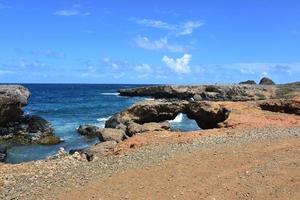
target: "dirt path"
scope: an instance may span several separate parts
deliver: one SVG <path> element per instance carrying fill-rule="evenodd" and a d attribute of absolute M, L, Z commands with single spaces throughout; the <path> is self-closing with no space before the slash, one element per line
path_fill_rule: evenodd
<path fill-rule="evenodd" d="M 279 139 L 263 141 L 245 145 L 240 145 L 232 147 L 224 146 L 201 150 L 194 151 L 177 155 L 173 158 L 163 162 L 139 169 L 123 171 L 106 178 L 97 179 L 79 188 L 68 190 L 62 189 L 56 198 L 61 199 L 170 199 L 278 199 L 300 199 L 300 139 L 291 138 L 289 139 Z"/>

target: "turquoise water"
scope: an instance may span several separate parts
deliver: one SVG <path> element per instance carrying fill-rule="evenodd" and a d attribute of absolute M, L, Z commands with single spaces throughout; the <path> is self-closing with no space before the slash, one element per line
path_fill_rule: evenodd
<path fill-rule="evenodd" d="M 16 163 L 33 160 L 42 159 L 55 154 L 61 146 L 67 151 L 71 149 L 75 149 L 87 147 L 99 141 L 96 139 L 89 139 L 76 133 L 76 128 L 82 124 L 94 124 L 98 126 L 103 127 L 107 119 L 115 113 L 120 111 L 130 106 L 137 101 L 144 100 L 140 97 L 122 97 L 117 94 L 118 89 L 126 88 L 139 87 L 144 85 L 129 85 L 79 84 L 26 84 L 23 86 L 28 87 L 32 94 L 30 98 L 29 103 L 24 109 L 26 114 L 32 114 L 42 116 L 52 124 L 56 134 L 64 141 L 57 145 L 46 146 L 42 145 L 25 145 L 12 147 L 8 151 L 8 156 L 6 161 L 12 163 Z M 184 115 L 180 120 L 176 119 L 172 124 L 172 129 L 190 130 L 199 129 L 193 120 L 188 120 Z"/>

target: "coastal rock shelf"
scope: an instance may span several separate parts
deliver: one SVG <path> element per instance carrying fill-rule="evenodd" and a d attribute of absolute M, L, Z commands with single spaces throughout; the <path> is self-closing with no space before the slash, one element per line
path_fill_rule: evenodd
<path fill-rule="evenodd" d="M 200 100 L 223 101 L 241 101 L 258 100 L 268 98 L 270 98 L 272 94 L 271 90 L 275 88 L 273 86 L 253 85 L 248 84 L 244 85 L 210 85 L 188 86 L 157 86 L 137 88 L 129 89 L 125 89 L 119 90 L 120 96 L 148 96 L 156 98 L 162 98 L 188 100 Z"/>
<path fill-rule="evenodd" d="M 111 150 L 119 143 L 126 139 L 135 135 L 150 131 L 159 131 L 170 130 L 170 125 L 168 120 L 172 120 L 180 113 L 184 113 L 191 119 L 195 120 L 200 128 L 204 129 L 215 128 L 219 127 L 219 123 L 224 122 L 229 117 L 230 111 L 218 102 L 208 102 L 200 101 L 196 102 L 182 101 L 173 101 L 157 100 L 153 101 L 147 101 L 135 104 L 122 112 L 116 114 L 106 121 L 105 127 L 104 129 L 91 125 L 82 125 L 77 130 L 80 134 L 88 136 L 96 136 L 102 142 L 86 149 L 76 150 L 69 151 L 72 155 L 77 151 L 80 155 L 90 161 L 94 158 L 94 156 L 104 155 Z"/>
<path fill-rule="evenodd" d="M 300 102 L 299 100 L 295 100 L 289 99 L 291 100 L 284 99 L 286 100 L 279 99 L 275 99 L 277 100 L 271 100 L 258 103 L 262 110 L 266 110 L 274 112 L 277 112 L 286 113 L 300 115 Z"/>
<path fill-rule="evenodd" d="M 198 126 L 203 129 L 216 128 L 218 127 L 218 123 L 225 121 L 228 118 L 230 111 L 217 102 L 195 101 L 171 101 L 158 100 L 154 101 L 147 101 L 140 103 L 135 104 L 126 110 L 116 114 L 106 121 L 105 128 L 113 128 L 122 129 L 126 131 L 129 125 L 133 123 L 143 124 L 151 122 L 163 122 L 167 120 L 172 120 L 180 113 L 186 114 L 188 118 L 193 119 L 197 122 Z"/>

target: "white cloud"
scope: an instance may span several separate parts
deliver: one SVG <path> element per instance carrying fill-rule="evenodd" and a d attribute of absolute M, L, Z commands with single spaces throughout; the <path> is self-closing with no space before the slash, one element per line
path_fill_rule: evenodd
<path fill-rule="evenodd" d="M 169 24 L 160 20 L 146 19 L 141 19 L 131 18 L 131 21 L 133 21 L 138 24 L 141 25 L 149 27 L 165 29 L 170 30 L 172 30 L 176 29 L 176 26 Z"/>
<path fill-rule="evenodd" d="M 178 30 L 178 33 L 176 34 L 181 35 L 187 35 L 192 34 L 194 30 L 204 25 L 204 23 L 197 21 L 190 21 L 183 23 Z"/>
<path fill-rule="evenodd" d="M 158 50 L 163 51 L 180 52 L 184 52 L 185 50 L 184 48 L 178 45 L 175 45 L 169 44 L 167 39 L 166 38 L 162 38 L 158 40 L 150 40 L 149 38 L 145 37 L 144 37 L 139 36 L 134 39 L 135 44 L 139 47 L 148 50 Z"/>
<path fill-rule="evenodd" d="M 148 73 L 152 71 L 151 67 L 147 64 L 142 64 L 135 66 L 135 70 L 142 73 Z"/>
<path fill-rule="evenodd" d="M 31 53 L 36 56 L 44 56 L 54 58 L 61 58 L 65 57 L 65 54 L 62 52 L 50 50 L 48 49 L 49 50 L 33 51 Z"/>
<path fill-rule="evenodd" d="M 14 71 L 4 70 L 0 70 L 0 75 L 4 75 L 16 73 Z"/>
<path fill-rule="evenodd" d="M 140 25 L 148 27 L 163 29 L 168 30 L 173 32 L 177 35 L 189 35 L 193 33 L 195 29 L 196 29 L 204 25 L 204 23 L 200 21 L 188 21 L 183 23 L 177 24 L 170 24 L 160 20 L 148 19 L 143 19 L 131 18 L 130 20 Z"/>
<path fill-rule="evenodd" d="M 112 59 L 107 58 L 103 58 L 102 60 L 104 63 L 106 65 L 114 69 L 118 69 L 120 67 L 118 63 L 111 60 Z"/>
<path fill-rule="evenodd" d="M 181 57 L 182 58 L 177 58 L 176 60 L 167 56 L 164 56 L 162 60 L 164 61 L 166 65 L 177 73 L 180 74 L 186 74 L 190 73 L 191 69 L 190 71 L 189 63 L 192 57 L 192 55 L 186 54 Z"/>
<path fill-rule="evenodd" d="M 67 17 L 72 16 L 87 16 L 91 14 L 90 12 L 84 12 L 80 10 L 81 6 L 77 4 L 73 5 L 70 9 L 65 9 L 54 12 L 53 14 L 57 16 L 63 16 Z"/>

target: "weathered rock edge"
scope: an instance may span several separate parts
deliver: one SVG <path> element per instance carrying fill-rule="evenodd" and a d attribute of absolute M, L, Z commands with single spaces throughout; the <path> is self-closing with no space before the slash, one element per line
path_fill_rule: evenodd
<path fill-rule="evenodd" d="M 22 86 L 18 85 L 0 85 L 0 140 L 4 140 L 8 143 L 13 144 L 56 144 L 60 142 L 60 139 L 54 135 L 54 131 L 49 122 L 39 116 L 35 116 L 23 115 L 22 107 L 26 106 L 28 102 L 30 95 L 30 91 L 26 88 Z M 6 152 L 5 147 L 1 147 L 2 149 L 1 157 L 3 161 L 7 155 L 3 156 Z"/>
<path fill-rule="evenodd" d="M 188 100 L 193 100 L 200 101 L 198 100 L 221 101 L 242 101 L 259 100 L 263 97 L 267 99 L 271 97 L 271 93 L 269 91 L 272 86 L 255 85 L 247 84 L 241 85 L 209 85 L 187 86 L 156 86 L 136 88 L 127 89 L 123 89 L 119 90 L 120 96 L 148 96 L 156 98 L 160 98 Z"/>
<path fill-rule="evenodd" d="M 286 99 L 277 99 L 275 100 L 271 100 L 260 102 L 259 101 L 259 105 L 262 110 L 266 110 L 268 111 L 285 113 L 292 114 L 300 115 L 300 101 L 291 99 L 290 100 Z"/>

